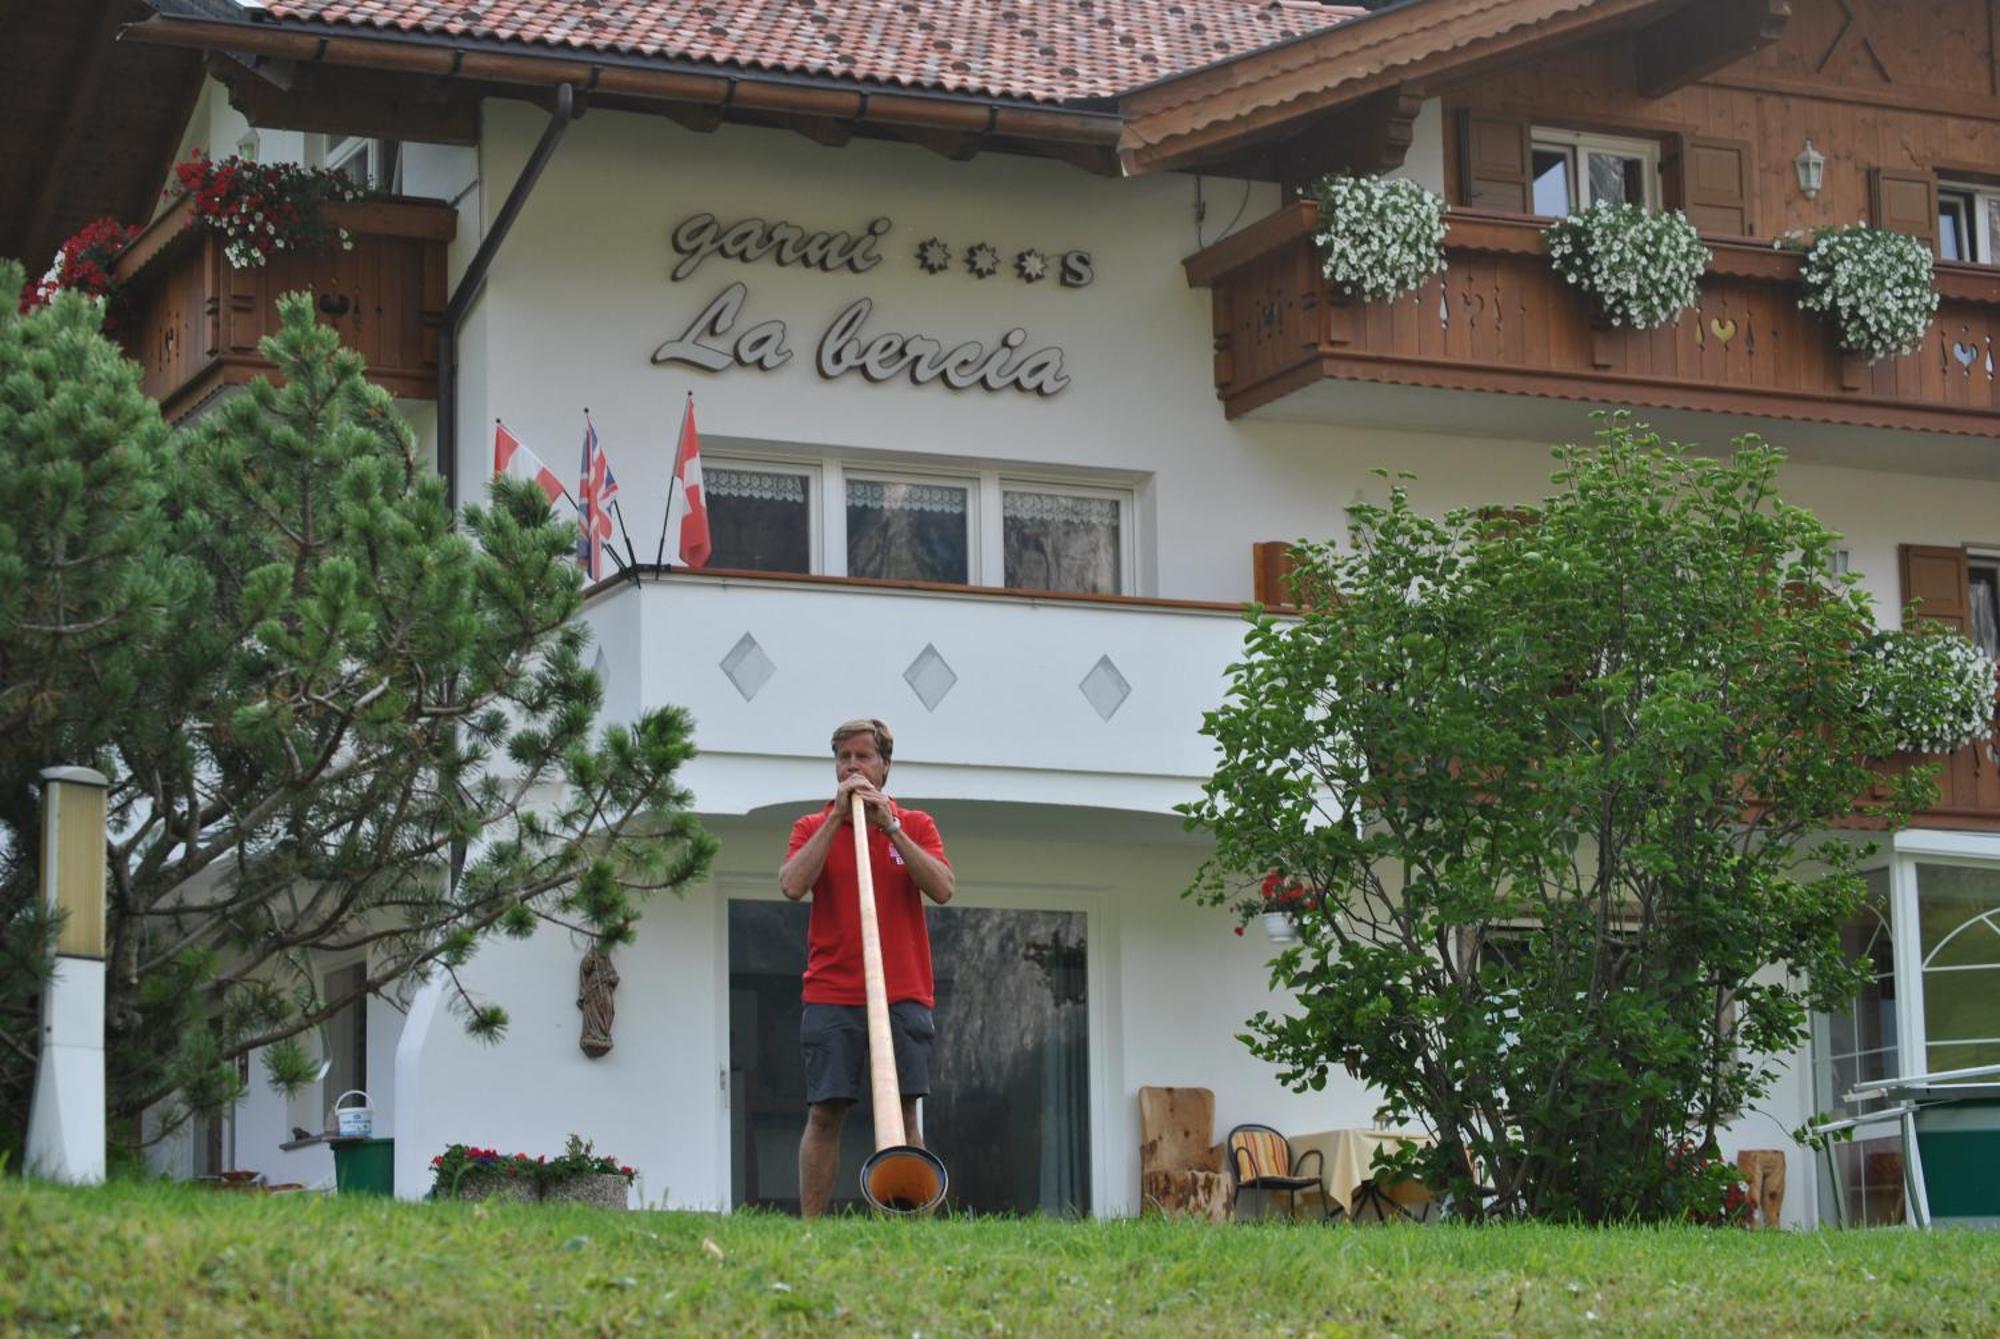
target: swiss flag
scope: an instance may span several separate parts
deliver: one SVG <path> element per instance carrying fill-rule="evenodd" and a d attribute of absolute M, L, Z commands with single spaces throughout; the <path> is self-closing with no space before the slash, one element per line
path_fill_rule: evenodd
<path fill-rule="evenodd" d="M 560 479 L 528 448 L 496 419 L 493 473 L 498 475 L 534 481 L 552 504 L 563 497 L 566 491 Z"/>
<path fill-rule="evenodd" d="M 663 556 L 670 551 L 677 565 L 693 568 L 705 567 L 712 550 L 709 524 L 703 489 L 693 398 L 690 392 L 686 406 L 678 442 L 673 474 L 669 484 L 666 523 L 661 546 Z"/>

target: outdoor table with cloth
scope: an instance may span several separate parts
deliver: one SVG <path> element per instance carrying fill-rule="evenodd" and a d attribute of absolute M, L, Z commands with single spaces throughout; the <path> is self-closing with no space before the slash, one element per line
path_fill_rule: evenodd
<path fill-rule="evenodd" d="M 1429 1146 L 1434 1140 L 1422 1132 L 1355 1128 L 1344 1128 L 1292 1136 L 1290 1142 L 1296 1158 L 1303 1157 L 1308 1150 L 1318 1150 L 1324 1160 L 1326 1184 L 1336 1205 L 1352 1218 L 1358 1198 L 1366 1211 L 1371 1196 L 1368 1187 L 1412 1218 L 1426 1219 L 1436 1211 L 1431 1194 L 1420 1182 L 1406 1180 L 1376 1184 L 1373 1164 L 1377 1148 L 1413 1143 Z M 1300 1208 L 1315 1217 L 1321 1212 L 1316 1189 L 1300 1192 Z M 1375 1212 L 1391 1211 L 1389 1205 L 1376 1204 Z"/>

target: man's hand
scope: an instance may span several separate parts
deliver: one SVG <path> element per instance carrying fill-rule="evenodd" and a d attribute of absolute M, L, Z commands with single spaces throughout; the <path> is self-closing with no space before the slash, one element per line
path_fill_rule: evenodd
<path fill-rule="evenodd" d="M 852 796 L 859 794 L 863 800 L 869 824 L 877 828 L 886 828 L 892 814 L 888 798 L 863 775 L 856 773 L 841 781 L 836 792 L 834 803 L 839 822 L 844 825 L 851 823 Z"/>

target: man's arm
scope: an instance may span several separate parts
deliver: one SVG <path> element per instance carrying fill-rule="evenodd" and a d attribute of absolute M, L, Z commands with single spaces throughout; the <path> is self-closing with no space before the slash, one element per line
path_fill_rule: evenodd
<path fill-rule="evenodd" d="M 821 875 L 836 835 L 848 830 L 830 815 L 800 848 L 783 863 L 779 875 L 780 889 L 789 900 L 798 901 L 808 894 Z"/>
<path fill-rule="evenodd" d="M 912 880 L 920 890 L 939 906 L 949 902 L 955 891 L 955 875 L 950 865 L 913 838 L 907 826 L 890 834 L 891 842 L 902 856 Z"/>

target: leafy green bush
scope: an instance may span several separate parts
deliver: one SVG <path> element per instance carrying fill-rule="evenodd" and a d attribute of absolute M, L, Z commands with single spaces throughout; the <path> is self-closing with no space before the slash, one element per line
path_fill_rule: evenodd
<path fill-rule="evenodd" d="M 1204 719 L 1221 759 L 1188 819 L 1215 836 L 1215 853 L 1189 894 L 1219 906 L 1251 893 L 1272 870 L 1325 894 L 1271 970 L 1292 1007 L 1250 1019 L 1248 1044 L 1297 1089 L 1321 1089 L 1337 1064 L 1379 1091 L 1390 1119 L 1422 1122 L 1438 1139 L 1400 1158 L 1470 1217 L 1681 1220 L 1716 1208 L 1667 1149 L 1714 1150 L 1717 1130 L 1771 1087 L 1780 1058 L 1804 1042 L 1809 1011 L 1840 1006 L 1865 977 L 1841 946 L 1840 929 L 1861 905 L 1863 845 L 1828 833 L 1857 810 L 1894 829 L 1934 793 L 1932 767 L 1880 779 L 1868 762 L 1898 748 L 1896 724 L 1865 705 L 1897 678 L 1879 657 L 1856 654 L 1874 619 L 1856 577 L 1829 574 L 1833 535 L 1774 491 L 1780 454 L 1746 438 L 1732 461 L 1689 457 L 1618 417 L 1591 447 L 1558 449 L 1554 491 L 1533 507 L 1421 515 L 1403 484 L 1351 510 L 1351 542 L 1297 548 L 1298 617 L 1254 616 L 1224 704 Z M 1946 696 L 1907 673 L 1895 691 Z"/>

